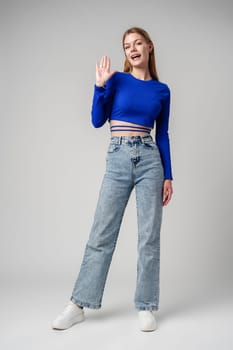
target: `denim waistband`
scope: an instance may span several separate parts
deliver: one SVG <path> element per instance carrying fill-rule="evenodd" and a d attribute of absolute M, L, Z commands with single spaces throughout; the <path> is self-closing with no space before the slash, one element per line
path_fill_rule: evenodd
<path fill-rule="evenodd" d="M 138 135 L 136 136 L 112 136 L 110 140 L 111 143 L 116 144 L 120 144 L 137 143 L 152 143 L 154 142 L 152 136 L 150 135 L 144 135 L 142 136 Z"/>

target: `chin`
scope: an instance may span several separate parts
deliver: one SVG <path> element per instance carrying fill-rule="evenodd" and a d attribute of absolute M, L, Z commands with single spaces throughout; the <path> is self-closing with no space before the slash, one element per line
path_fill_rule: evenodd
<path fill-rule="evenodd" d="M 139 68 L 145 68 L 146 65 L 141 62 L 135 63 L 135 61 L 132 65 L 132 67 Z"/>

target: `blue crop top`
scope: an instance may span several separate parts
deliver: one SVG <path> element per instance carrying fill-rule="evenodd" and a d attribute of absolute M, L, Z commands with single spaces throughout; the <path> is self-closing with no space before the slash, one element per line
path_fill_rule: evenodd
<path fill-rule="evenodd" d="M 154 79 L 148 80 L 142 80 L 135 78 L 132 74 L 123 72 L 115 72 L 107 82 L 105 87 L 94 86 L 94 93 L 91 112 L 92 122 L 93 126 L 98 128 L 104 125 L 106 121 L 115 120 L 123 121 L 137 124 L 153 129 L 156 120 L 156 128 L 155 137 L 156 143 L 160 152 L 162 162 L 164 170 L 164 179 L 173 179 L 171 165 L 170 148 L 168 130 L 170 106 L 170 89 L 166 84 Z"/>

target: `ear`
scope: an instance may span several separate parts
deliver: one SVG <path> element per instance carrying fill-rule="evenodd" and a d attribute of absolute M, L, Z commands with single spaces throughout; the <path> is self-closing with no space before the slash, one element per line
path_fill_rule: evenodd
<path fill-rule="evenodd" d="M 150 42 L 149 45 L 149 52 L 151 53 L 154 47 L 152 42 Z"/>

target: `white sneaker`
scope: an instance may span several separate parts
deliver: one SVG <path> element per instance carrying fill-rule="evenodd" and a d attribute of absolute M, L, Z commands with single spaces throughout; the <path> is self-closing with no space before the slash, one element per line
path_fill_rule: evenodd
<path fill-rule="evenodd" d="M 55 329 L 63 330 L 68 328 L 77 323 L 84 321 L 84 312 L 82 308 L 70 301 L 63 311 L 52 323 L 52 328 Z"/>
<path fill-rule="evenodd" d="M 139 320 L 140 326 L 140 330 L 143 331 L 153 331 L 157 328 L 157 324 L 153 311 L 145 310 L 140 310 L 138 313 Z"/>

